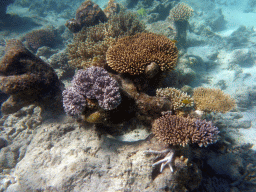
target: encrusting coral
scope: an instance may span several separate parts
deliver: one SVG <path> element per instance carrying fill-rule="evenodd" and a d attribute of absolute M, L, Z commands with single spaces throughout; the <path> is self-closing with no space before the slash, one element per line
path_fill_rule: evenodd
<path fill-rule="evenodd" d="M 85 112 L 86 108 L 92 108 L 92 106 L 89 101 L 97 99 L 99 107 L 105 110 L 112 110 L 116 108 L 121 102 L 121 97 L 118 84 L 116 80 L 110 77 L 105 69 L 98 67 L 91 67 L 84 70 L 79 70 L 72 80 L 72 86 L 63 91 L 63 103 L 64 109 L 68 115 L 75 116 L 80 115 Z"/>
<path fill-rule="evenodd" d="M 189 108 L 193 107 L 194 103 L 193 98 L 190 97 L 190 96 L 183 92 L 175 88 L 168 87 L 166 88 L 160 88 L 156 90 L 156 96 L 159 97 L 167 97 L 172 102 L 173 110 L 180 110 L 185 108 Z"/>
<path fill-rule="evenodd" d="M 208 112 L 219 112 L 224 113 L 229 111 L 235 108 L 236 104 L 235 99 L 231 98 L 231 96 L 227 94 L 225 94 L 222 90 L 218 89 L 215 89 L 200 87 L 196 88 L 194 90 L 193 96 L 196 109 L 201 111 Z"/>
<path fill-rule="evenodd" d="M 118 37 L 122 37 L 128 35 L 133 35 L 137 33 L 145 31 L 145 27 L 136 17 L 136 15 L 129 12 L 120 12 L 120 13 L 110 16 L 108 22 L 102 23 L 91 27 L 83 28 L 80 32 L 75 34 L 73 39 L 73 43 L 69 44 L 68 46 L 69 64 L 74 67 L 78 68 L 82 68 L 86 69 L 88 67 L 95 66 L 99 66 L 103 67 L 106 62 L 106 52 L 110 45 L 114 43 Z"/>
<path fill-rule="evenodd" d="M 127 73 L 131 75 L 138 75 L 144 73 L 146 67 L 152 63 L 157 64 L 160 70 L 164 71 L 172 69 L 176 66 L 176 62 L 178 57 L 178 50 L 174 42 L 164 36 L 151 33 L 140 33 L 133 36 L 129 36 L 122 38 L 118 39 L 118 41 L 114 45 L 109 48 L 106 54 L 107 63 L 110 68 L 119 73 Z"/>
<path fill-rule="evenodd" d="M 154 121 L 152 126 L 152 130 L 155 136 L 161 141 L 167 144 L 174 145 L 178 145 L 185 146 L 191 144 L 197 143 L 200 147 L 202 146 L 206 146 L 217 141 L 217 135 L 219 132 L 217 127 L 213 126 L 211 122 L 207 122 L 206 120 L 203 120 L 181 117 L 174 115 L 169 114 L 171 113 L 167 113 Z"/>
<path fill-rule="evenodd" d="M 34 55 L 28 50 L 24 46 L 19 40 L 12 39 L 6 42 L 5 54 L 1 61 L 0 66 L 0 90 L 6 94 L 10 95 L 9 99 L 3 103 L 1 108 L 2 112 L 6 114 L 13 113 L 17 111 L 23 107 L 31 104 L 35 104 L 47 109 L 50 109 L 58 111 L 58 109 L 62 109 L 61 104 L 61 84 L 56 74 L 52 68 L 46 63 L 42 60 Z M 52 100 L 55 100 L 54 104 L 52 104 Z"/>

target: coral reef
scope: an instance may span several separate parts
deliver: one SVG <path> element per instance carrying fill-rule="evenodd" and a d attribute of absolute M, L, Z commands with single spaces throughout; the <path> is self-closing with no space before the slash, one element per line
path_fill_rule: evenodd
<path fill-rule="evenodd" d="M 24 46 L 19 40 L 12 39 L 12 40 L 7 41 L 5 52 L 5 54 L 1 61 L 0 70 L 0 80 L 1 82 L 0 87 L 1 91 L 9 95 L 10 95 L 9 99 L 3 103 L 1 111 L 6 114 L 12 113 L 17 111 L 21 108 L 27 105 L 35 103 L 37 105 L 50 110 L 57 111 L 62 109 L 60 100 L 61 92 L 61 84 L 56 74 L 52 68 L 47 64 L 43 61 L 35 56 L 28 50 Z M 54 104 L 51 102 L 54 100 Z"/>
<path fill-rule="evenodd" d="M 175 88 L 167 87 L 169 88 L 161 88 L 156 90 L 156 96 L 159 97 L 167 97 L 172 102 L 173 110 L 181 110 L 185 108 L 189 108 L 193 107 L 194 103 L 193 98 L 190 97 L 190 96 L 183 92 Z"/>
<path fill-rule="evenodd" d="M 87 27 L 96 25 L 102 22 L 102 23 L 107 21 L 107 18 L 105 14 L 98 5 L 93 2 L 89 0 L 86 0 L 85 2 L 81 4 L 81 6 L 77 9 L 76 14 L 76 18 L 74 19 L 72 19 L 66 22 L 66 26 L 71 32 L 76 33 L 80 31 L 84 26 Z"/>
<path fill-rule="evenodd" d="M 188 20 L 193 14 L 193 9 L 188 5 L 184 3 L 178 3 L 177 5 L 170 10 L 170 13 L 169 18 L 174 21 L 175 27 L 176 25 L 177 35 L 175 39 L 177 40 L 177 45 L 179 48 L 182 47 L 186 47 L 186 33 L 188 25 Z"/>
<path fill-rule="evenodd" d="M 207 112 L 220 112 L 224 113 L 229 111 L 236 107 L 236 105 L 235 101 L 230 95 L 226 94 L 221 90 L 219 89 L 215 89 L 200 87 L 196 88 L 194 90 L 193 96 L 196 109 L 199 110 Z"/>
<path fill-rule="evenodd" d="M 152 126 L 152 130 L 155 136 L 161 141 L 168 144 L 173 145 L 180 145 L 184 147 L 188 144 L 192 143 L 197 143 L 200 147 L 202 146 L 206 146 L 209 144 L 215 143 L 217 140 L 217 135 L 219 132 L 217 127 L 213 126 L 211 122 L 208 122 L 204 120 L 180 117 L 166 113 L 166 114 L 154 121 Z"/>
<path fill-rule="evenodd" d="M 172 69 L 176 66 L 176 62 L 178 57 L 178 50 L 175 45 L 171 40 L 164 36 L 158 35 L 151 33 L 141 33 L 133 36 L 130 36 L 118 39 L 115 45 L 111 46 L 108 50 L 106 54 L 107 63 L 109 67 L 110 67 L 115 71 L 119 73 L 127 73 L 133 75 L 138 75 L 144 73 L 146 67 L 152 63 L 156 63 L 162 72 L 171 69 Z"/>
<path fill-rule="evenodd" d="M 69 64 L 74 67 L 78 68 L 82 68 L 86 69 L 86 68 L 94 65 L 99 66 L 103 66 L 106 62 L 106 52 L 110 45 L 116 41 L 116 38 L 128 35 L 133 35 L 137 33 L 145 31 L 145 27 L 136 17 L 136 15 L 129 12 L 122 12 L 114 15 L 109 18 L 108 22 L 103 23 L 90 27 L 82 29 L 79 33 L 75 34 L 73 39 L 73 43 L 69 44 L 68 46 Z"/>
<path fill-rule="evenodd" d="M 111 18 L 109 17 L 115 14 L 118 14 L 119 13 L 121 9 L 119 4 L 114 1 L 116 0 L 109 0 L 109 1 L 106 8 L 103 10 L 107 18 Z"/>
<path fill-rule="evenodd" d="M 36 51 L 39 47 L 46 46 L 52 47 L 55 46 L 56 42 L 56 36 L 54 32 L 54 29 L 50 27 L 43 29 L 34 30 L 26 34 L 23 38 L 26 42 L 26 44 L 30 50 Z"/>
<path fill-rule="evenodd" d="M 63 105 L 65 110 L 67 114 L 73 116 L 77 116 L 85 112 L 86 107 L 91 108 L 88 103 L 87 99 L 91 100 L 96 99 L 98 102 L 99 107 L 105 110 L 112 110 L 116 108 L 121 102 L 121 97 L 118 84 L 116 80 L 110 77 L 105 69 L 98 67 L 91 67 L 86 70 L 79 70 L 78 72 L 74 77 L 72 81 L 72 87 L 67 88 L 63 93 Z"/>

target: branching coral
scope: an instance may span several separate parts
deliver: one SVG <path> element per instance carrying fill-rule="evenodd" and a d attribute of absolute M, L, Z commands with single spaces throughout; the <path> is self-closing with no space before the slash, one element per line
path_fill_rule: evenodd
<path fill-rule="evenodd" d="M 193 9 L 188 5 L 184 3 L 178 3 L 177 5 L 170 10 L 170 17 L 175 21 L 184 21 L 189 19 L 193 14 Z"/>
<path fill-rule="evenodd" d="M 78 33 L 74 35 L 73 43 L 68 45 L 68 49 L 69 59 L 70 59 L 69 64 L 77 68 L 82 68 L 86 69 L 87 67 L 94 66 L 103 66 L 106 61 L 106 52 L 110 45 L 114 43 L 118 37 L 121 37 L 127 35 L 133 35 L 137 33 L 145 30 L 144 24 L 140 23 L 135 14 L 129 13 L 120 12 L 119 14 L 114 15 L 109 18 L 108 22 L 99 24 L 92 27 L 85 28 Z"/>
<path fill-rule="evenodd" d="M 215 143 L 217 140 L 217 135 L 219 132 L 217 127 L 213 126 L 211 122 L 208 122 L 204 120 L 180 117 L 166 113 L 166 114 L 159 118 L 154 121 L 152 126 L 152 130 L 155 136 L 161 141 L 167 144 L 185 146 L 190 143 L 197 143 L 200 147 L 203 146 L 207 146 L 208 144 Z"/>
<path fill-rule="evenodd" d="M 86 108 L 86 107 L 91 108 L 90 101 L 86 100 L 97 99 L 99 107 L 105 110 L 111 110 L 116 108 L 121 102 L 121 96 L 119 91 L 119 87 L 117 81 L 109 76 L 106 70 L 102 68 L 98 67 L 91 67 L 86 70 L 79 70 L 77 74 L 74 77 L 72 81 L 72 86 L 67 89 L 63 92 L 63 105 L 66 113 L 72 116 L 76 116 L 82 114 Z"/>
<path fill-rule="evenodd" d="M 57 98 L 61 95 L 60 93 L 61 85 L 56 74 L 52 68 L 47 64 L 39 58 L 34 55 L 28 50 L 24 46 L 20 41 L 14 39 L 7 41 L 6 47 L 5 54 L 1 62 L 0 67 L 0 90 L 7 94 L 11 95 L 8 100 L 3 103 L 2 108 L 2 112 L 7 113 L 12 113 L 18 111 L 20 108 L 30 104 L 36 104 L 45 108 L 58 109 L 60 102 L 60 98 Z M 56 100 L 54 104 L 52 104 L 52 99 Z"/>
<path fill-rule="evenodd" d="M 175 45 L 171 40 L 164 36 L 151 33 L 141 33 L 133 36 L 129 36 L 119 39 L 116 44 L 110 47 L 107 52 L 106 55 L 108 65 L 115 71 L 119 73 L 127 73 L 133 75 L 138 75 L 144 73 L 146 67 L 152 63 L 156 63 L 163 72 L 167 70 L 172 69 L 176 66 L 176 62 L 178 57 L 178 50 Z"/>
<path fill-rule="evenodd" d="M 219 89 L 215 89 L 200 87 L 194 89 L 194 93 L 193 96 L 195 104 L 196 109 L 199 110 L 207 112 L 220 112 L 224 113 L 229 111 L 233 109 L 236 105 L 235 101 L 230 95 L 226 94 L 221 90 Z"/>
<path fill-rule="evenodd" d="M 169 88 L 161 88 L 156 90 L 156 96 L 159 97 L 167 97 L 171 101 L 173 106 L 173 110 L 179 110 L 183 108 L 189 108 L 193 107 L 194 103 L 193 98 L 190 97 L 190 96 L 183 92 L 175 88 L 167 87 Z"/>

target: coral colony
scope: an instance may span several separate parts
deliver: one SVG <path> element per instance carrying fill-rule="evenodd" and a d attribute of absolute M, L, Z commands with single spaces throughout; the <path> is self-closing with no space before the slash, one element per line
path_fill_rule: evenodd
<path fill-rule="evenodd" d="M 97 123 L 111 127 L 119 126 L 112 120 L 121 118 L 117 123 L 121 124 L 127 121 L 122 119 L 127 113 L 130 119 L 134 119 L 152 127 L 152 132 L 156 139 L 165 146 L 163 151 L 149 150 L 145 153 L 162 154 L 168 153 L 164 158 L 155 162 L 153 166 L 161 164 L 160 173 L 168 165 L 172 173 L 175 169 L 173 160 L 178 154 L 182 154 L 184 148 L 191 146 L 204 147 L 217 142 L 219 131 L 212 122 L 201 119 L 204 114 L 215 113 L 219 112 L 224 113 L 231 110 L 235 107 L 235 100 L 219 89 L 196 88 L 191 95 L 173 87 L 162 88 L 161 84 L 168 71 L 175 70 L 178 58 L 178 50 L 176 42 L 162 35 L 146 32 L 145 27 L 133 14 L 120 11 L 120 7 L 112 0 L 104 11 L 97 5 L 91 1 L 85 1 L 77 10 L 75 19 L 70 20 L 66 24 L 70 31 L 75 33 L 73 41 L 68 47 L 69 63 L 74 67 L 79 69 L 73 78 L 71 85 L 62 92 L 64 112 L 68 115 L 92 123 Z M 27 105 L 34 103 L 43 107 L 48 106 L 52 99 L 57 100 L 61 89 L 61 84 L 52 68 L 25 48 L 19 40 L 8 40 L 6 47 L 6 52 L 1 62 L 0 69 L 0 90 L 9 95 L 9 99 L 2 104 L 2 113 L 12 113 Z M 170 12 L 170 16 L 175 22 L 178 28 L 180 43 L 184 46 L 186 42 L 186 31 L 187 21 L 193 13 L 193 9 L 183 3 L 178 3 Z M 54 39 L 54 34 L 47 30 L 36 30 L 26 35 L 25 39 L 30 47 L 35 50 L 44 45 L 43 38 Z M 186 23 L 183 27 L 179 25 Z"/>

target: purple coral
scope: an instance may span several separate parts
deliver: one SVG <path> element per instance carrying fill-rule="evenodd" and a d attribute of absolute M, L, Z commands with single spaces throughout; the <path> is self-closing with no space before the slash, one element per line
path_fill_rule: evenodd
<path fill-rule="evenodd" d="M 97 79 L 95 83 L 94 90 L 95 96 L 98 101 L 100 107 L 106 110 L 110 110 L 116 108 L 121 102 L 121 96 L 119 90 L 118 84 L 116 80 L 115 80 L 109 76 L 104 76 L 97 78 Z"/>
<path fill-rule="evenodd" d="M 100 67 L 91 67 L 84 70 L 79 70 L 77 74 L 74 77 L 72 81 L 72 86 L 63 92 L 63 103 L 66 113 L 72 116 L 78 115 L 82 113 L 86 106 L 86 98 L 91 99 L 96 99 L 100 107 L 105 110 L 111 110 L 117 107 L 121 102 L 121 96 L 119 91 L 119 87 L 117 81 L 109 76 L 106 70 Z"/>
<path fill-rule="evenodd" d="M 65 90 L 64 90 L 62 94 L 63 96 L 63 103 L 64 109 L 67 114 L 71 116 L 77 116 L 79 115 L 85 110 L 87 102 L 86 101 L 85 97 L 77 92 L 77 91 L 74 87 L 70 87 Z"/>

